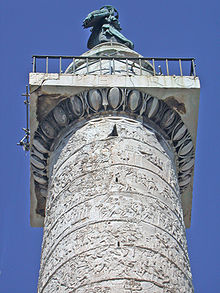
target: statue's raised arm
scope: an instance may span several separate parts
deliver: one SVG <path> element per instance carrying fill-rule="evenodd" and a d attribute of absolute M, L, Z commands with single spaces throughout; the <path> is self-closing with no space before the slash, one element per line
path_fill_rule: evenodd
<path fill-rule="evenodd" d="M 123 44 L 127 46 L 132 49 L 133 49 L 134 46 L 132 42 L 125 37 L 120 33 L 121 28 L 118 20 L 119 16 L 118 11 L 112 6 L 106 5 L 108 6 L 104 6 L 98 10 L 96 10 L 88 14 L 88 16 L 84 19 L 83 23 L 83 27 L 85 28 L 92 27 L 90 38 L 89 38 L 87 46 L 90 49 L 99 44 L 105 42 L 118 42 Z"/>

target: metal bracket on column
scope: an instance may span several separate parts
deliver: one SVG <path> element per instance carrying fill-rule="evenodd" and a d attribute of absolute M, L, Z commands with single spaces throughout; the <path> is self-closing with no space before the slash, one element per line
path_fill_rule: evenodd
<path fill-rule="evenodd" d="M 17 143 L 18 146 L 22 146 L 24 151 L 29 151 L 30 147 L 30 143 L 29 138 L 30 134 L 29 125 L 29 97 L 30 95 L 28 86 L 26 86 L 26 93 L 21 95 L 26 97 L 25 101 L 24 99 L 24 103 L 26 106 L 26 128 L 22 128 L 22 129 L 25 133 L 24 137 Z"/>

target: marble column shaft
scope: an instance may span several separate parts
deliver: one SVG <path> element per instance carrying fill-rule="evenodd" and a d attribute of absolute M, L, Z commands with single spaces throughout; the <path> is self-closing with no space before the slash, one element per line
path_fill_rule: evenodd
<path fill-rule="evenodd" d="M 39 293 L 63 292 L 88 293 L 109 293 L 150 292 L 154 293 L 175 292 L 188 293 L 193 291 L 189 262 L 188 258 L 184 223 L 174 155 L 171 148 L 161 136 L 143 126 L 140 122 L 123 117 L 101 117 L 89 121 L 80 127 L 76 125 L 67 129 L 56 143 L 49 162 L 49 184 L 44 227 L 44 237 L 42 247 L 41 267 L 39 279 Z"/>

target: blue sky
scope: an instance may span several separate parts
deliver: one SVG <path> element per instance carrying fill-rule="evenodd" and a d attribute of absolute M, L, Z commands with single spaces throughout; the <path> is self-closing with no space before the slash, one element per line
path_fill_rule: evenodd
<path fill-rule="evenodd" d="M 119 10 L 122 33 L 134 42 L 136 51 L 144 56 L 167 57 L 196 57 L 197 71 L 201 81 L 201 89 L 194 184 L 194 190 L 191 228 L 187 230 L 188 245 L 193 277 L 193 281 L 196 293 L 220 293 L 220 190 L 219 186 L 220 140 L 219 122 L 220 114 L 219 78 L 220 74 L 219 50 L 220 46 L 220 19 L 219 15 L 220 7 L 219 1 L 188 0 L 180 1 L 114 0 L 110 2 L 95 0 L 76 1 L 72 0 L 44 0 L 32 1 L 22 0 L 18 1 L 2 0 L 0 4 L 0 26 L 1 54 L 0 69 L 1 85 L 0 114 L 1 135 L 0 154 L 1 158 L 0 231 L 0 293 L 25 293 L 36 292 L 39 267 L 42 236 L 42 228 L 30 228 L 29 215 L 30 202 L 29 195 L 29 154 L 25 154 L 16 144 L 23 136 L 21 128 L 25 126 L 25 111 L 22 94 L 28 81 L 28 73 L 32 70 L 31 57 L 34 54 L 80 55 L 87 50 L 86 45 L 90 30 L 82 30 L 82 21 L 88 13 L 106 4 L 111 4 Z"/>

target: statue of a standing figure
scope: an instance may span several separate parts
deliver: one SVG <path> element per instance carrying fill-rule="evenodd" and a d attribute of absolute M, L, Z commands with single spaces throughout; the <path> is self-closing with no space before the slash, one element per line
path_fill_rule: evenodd
<path fill-rule="evenodd" d="M 102 7 L 98 10 L 96 10 L 88 14 L 88 15 L 83 22 L 83 26 L 84 28 L 93 27 L 91 30 L 92 34 L 91 34 L 87 44 L 87 47 L 90 49 L 99 44 L 105 42 L 118 42 L 123 44 L 127 46 L 132 49 L 133 49 L 134 46 L 132 42 L 125 37 L 120 33 L 121 28 L 118 20 L 119 16 L 118 12 L 113 6 L 107 5 Z"/>

